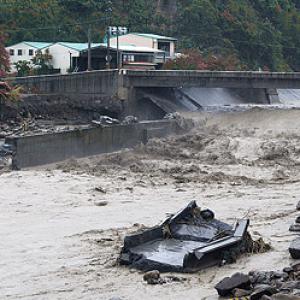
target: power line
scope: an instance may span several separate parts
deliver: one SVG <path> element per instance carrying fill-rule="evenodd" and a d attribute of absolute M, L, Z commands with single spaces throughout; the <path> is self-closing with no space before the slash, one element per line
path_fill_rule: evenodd
<path fill-rule="evenodd" d="M 82 22 L 72 23 L 67 23 L 59 25 L 46 27 L 24 28 L 21 27 L 12 29 L 2 29 L 6 32 L 12 32 L 23 31 L 27 31 L 27 30 L 31 32 L 34 31 L 39 31 L 55 29 L 59 30 L 60 29 L 63 27 L 68 27 L 82 25 L 90 25 L 94 24 L 101 23 L 106 20 L 110 18 L 108 17 L 101 17 L 103 18 L 98 18 L 93 21 Z"/>

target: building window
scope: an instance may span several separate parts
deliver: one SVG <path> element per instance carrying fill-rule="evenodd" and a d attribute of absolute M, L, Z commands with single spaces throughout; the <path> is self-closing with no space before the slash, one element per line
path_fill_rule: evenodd
<path fill-rule="evenodd" d="M 171 43 L 169 42 L 158 42 L 158 49 L 161 50 L 165 51 L 166 55 L 166 56 L 170 56 L 171 47 Z"/>
<path fill-rule="evenodd" d="M 22 56 L 23 52 L 22 49 L 18 49 L 18 56 Z"/>
<path fill-rule="evenodd" d="M 134 55 L 129 55 L 125 54 L 123 57 L 123 62 L 134 62 L 135 60 L 135 59 Z"/>
<path fill-rule="evenodd" d="M 14 56 L 14 49 L 10 49 L 9 52 L 10 56 Z"/>
<path fill-rule="evenodd" d="M 33 49 L 29 49 L 29 56 L 33 56 L 34 50 Z"/>

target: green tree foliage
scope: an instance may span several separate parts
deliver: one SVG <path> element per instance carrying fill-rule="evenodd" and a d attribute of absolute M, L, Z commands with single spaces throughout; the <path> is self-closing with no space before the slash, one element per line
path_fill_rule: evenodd
<path fill-rule="evenodd" d="M 21 77 L 28 76 L 31 74 L 32 69 L 31 64 L 30 62 L 25 60 L 21 60 L 16 63 L 14 63 L 14 65 L 17 71 L 17 76 Z"/>
<path fill-rule="evenodd" d="M 44 74 L 49 74 L 49 72 L 53 69 L 52 62 L 52 57 L 49 53 L 48 48 L 45 53 L 41 53 L 43 52 L 39 50 L 36 54 L 32 60 L 33 66 L 34 64 L 34 69 L 35 73 L 39 75 Z"/>
<path fill-rule="evenodd" d="M 43 41 L 87 41 L 87 29 L 91 25 L 93 42 L 101 42 L 105 34 L 106 24 L 128 26 L 131 31 L 148 32 L 175 36 L 179 39 L 178 51 L 188 48 L 199 49 L 204 56 L 211 55 L 217 57 L 237 57 L 247 69 L 266 69 L 280 71 L 300 71 L 300 0 L 294 0 L 155 0 L 151 1 L 147 0 L 6 0 L 0 2 L 0 28 L 6 29 L 9 36 L 8 43 L 15 43 L 22 40 Z M 178 9 L 170 10 L 174 5 Z"/>

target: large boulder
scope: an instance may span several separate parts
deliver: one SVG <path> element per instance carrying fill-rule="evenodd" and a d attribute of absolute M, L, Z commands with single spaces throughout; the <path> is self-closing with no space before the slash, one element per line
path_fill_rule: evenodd
<path fill-rule="evenodd" d="M 247 290 L 251 289 L 251 284 L 249 276 L 241 273 L 235 273 L 233 276 L 224 278 L 224 279 L 219 282 L 215 287 L 219 295 L 224 297 L 226 296 L 233 295 L 235 289 L 240 289 Z"/>
<path fill-rule="evenodd" d="M 298 238 L 295 240 L 290 244 L 289 251 L 293 259 L 300 259 L 300 238 Z"/>

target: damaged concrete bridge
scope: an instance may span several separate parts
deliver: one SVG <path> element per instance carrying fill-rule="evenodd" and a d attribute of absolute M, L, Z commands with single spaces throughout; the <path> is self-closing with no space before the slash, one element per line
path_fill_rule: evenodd
<path fill-rule="evenodd" d="M 124 70 L 122 74 L 124 78 L 124 85 L 129 88 L 132 87 L 136 88 L 141 87 L 192 87 L 215 88 L 247 88 L 296 89 L 300 89 L 300 73 L 290 73 L 258 72 L 222 71 L 146 71 Z"/>
<path fill-rule="evenodd" d="M 159 119 L 166 113 L 177 111 L 195 111 L 200 109 L 205 102 L 216 106 L 224 104 L 223 100 L 227 98 L 229 102 L 234 104 L 243 103 L 251 103 L 270 104 L 279 103 L 278 89 L 300 89 L 300 73 L 245 72 L 191 71 L 152 71 L 130 70 L 102 70 L 97 71 L 77 73 L 62 75 L 40 76 L 11 79 L 16 83 L 23 86 L 27 95 L 25 99 L 32 106 L 37 106 L 46 102 L 48 109 L 51 104 L 58 106 L 62 103 L 107 114 L 111 112 L 114 116 L 126 114 L 133 114 L 138 116 L 142 119 Z"/>
<path fill-rule="evenodd" d="M 128 99 L 138 99 L 137 107 L 142 102 L 149 100 L 157 105 L 164 111 L 171 112 L 174 110 L 184 110 L 197 111 L 203 104 L 213 105 L 250 103 L 265 104 L 276 104 L 280 103 L 280 98 L 278 93 L 278 89 L 300 89 L 300 73 L 283 73 L 261 72 L 240 72 L 198 71 L 144 71 L 124 70 L 122 75 L 123 79 L 123 85 L 129 93 Z"/>

